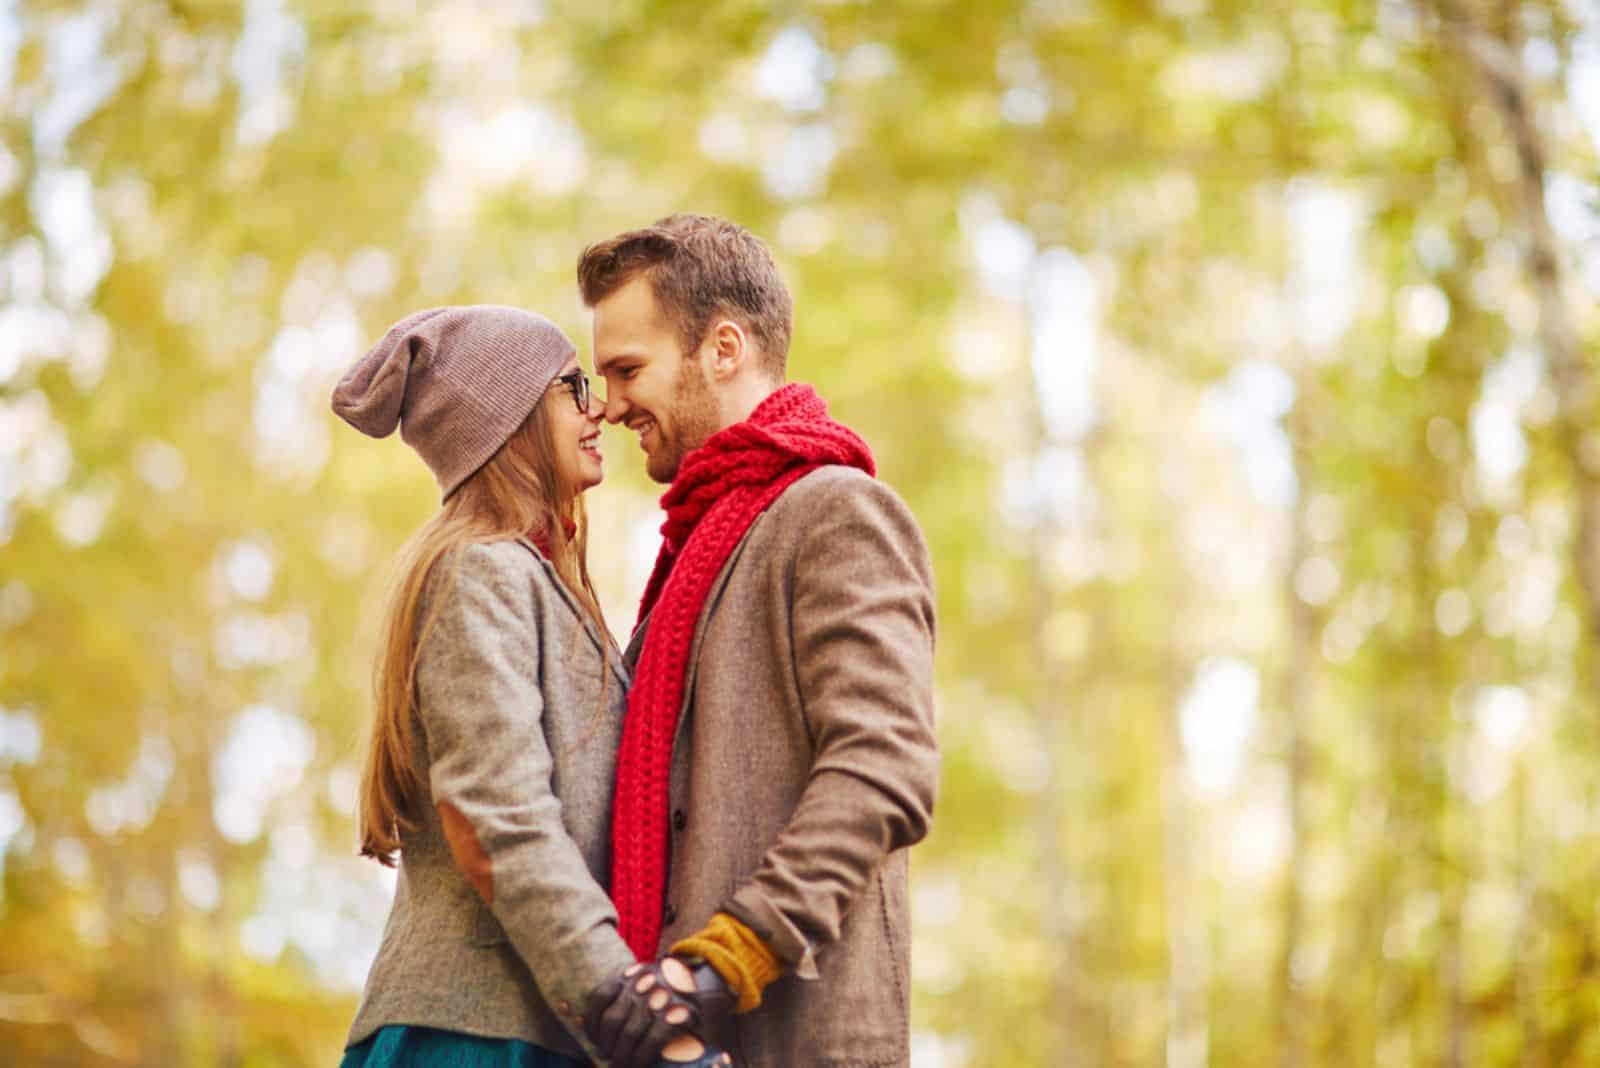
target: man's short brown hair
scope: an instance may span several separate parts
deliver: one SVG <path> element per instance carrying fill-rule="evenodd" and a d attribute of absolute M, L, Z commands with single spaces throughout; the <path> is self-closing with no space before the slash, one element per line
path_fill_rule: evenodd
<path fill-rule="evenodd" d="M 579 257 L 577 276 L 583 300 L 592 307 L 640 274 L 648 275 L 657 304 L 677 327 L 685 353 L 699 346 L 714 316 L 723 315 L 736 319 L 759 341 L 763 368 L 782 379 L 792 330 L 792 300 L 767 247 L 749 231 L 723 218 L 677 213 L 653 224 L 588 246 Z"/>

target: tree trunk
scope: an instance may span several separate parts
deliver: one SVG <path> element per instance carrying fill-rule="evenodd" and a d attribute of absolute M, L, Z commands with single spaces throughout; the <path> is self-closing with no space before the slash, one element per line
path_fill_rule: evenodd
<path fill-rule="evenodd" d="M 1296 404 L 1287 417 L 1287 428 L 1299 491 L 1290 518 L 1290 535 L 1283 582 L 1283 606 L 1289 625 L 1288 655 L 1280 677 L 1278 703 L 1285 721 L 1289 852 L 1283 884 L 1279 956 L 1276 963 L 1277 1029 L 1278 1063 L 1285 1068 L 1298 1068 L 1305 1063 L 1305 1010 L 1293 966 L 1303 938 L 1303 871 L 1306 854 L 1304 815 L 1304 794 L 1308 771 L 1307 708 L 1315 655 L 1316 619 L 1312 608 L 1297 594 L 1295 578 L 1307 555 L 1305 523 L 1306 502 L 1309 496 L 1305 458 L 1305 419 L 1306 389 L 1303 377 L 1296 385 Z"/>
<path fill-rule="evenodd" d="M 1470 4 L 1456 0 L 1435 0 L 1444 37 L 1484 85 L 1486 99 L 1500 116 L 1516 154 L 1517 166 L 1512 192 L 1516 222 L 1521 231 L 1524 260 L 1538 308 L 1537 331 L 1560 400 L 1554 428 L 1573 483 L 1577 501 L 1574 564 L 1590 639 L 1600 647 L 1600 469 L 1600 461 L 1585 458 L 1585 441 L 1595 423 L 1597 388 L 1594 372 L 1584 355 L 1572 312 L 1565 295 L 1557 241 L 1545 206 L 1547 150 L 1535 116 L 1517 43 L 1492 36 L 1476 18 Z M 1508 31 L 1516 20 L 1507 20 Z"/>
<path fill-rule="evenodd" d="M 1181 701 L 1193 677 L 1194 653 L 1186 644 L 1181 627 L 1170 626 L 1166 635 L 1166 680 L 1162 785 L 1165 829 L 1165 900 L 1169 959 L 1166 1068 L 1203 1068 L 1209 1061 L 1208 997 L 1210 962 L 1207 940 L 1208 910 L 1195 853 L 1197 828 L 1190 796 L 1181 731 Z M 1189 619 L 1188 588 L 1180 547 L 1175 542 L 1180 519 L 1174 510 L 1164 525 L 1174 542 L 1166 547 L 1175 575 L 1168 587 L 1173 593 L 1173 621 Z"/>
<path fill-rule="evenodd" d="M 1064 534 L 1058 517 L 1043 509 L 1034 519 L 1030 534 L 1028 567 L 1032 596 L 1030 610 L 1034 660 L 1039 669 L 1032 704 L 1032 730 L 1047 765 L 1049 788 L 1039 792 L 1036 804 L 1036 842 L 1041 891 L 1040 928 L 1047 944 L 1056 948 L 1048 981 L 1045 1047 L 1052 1063 L 1068 1068 L 1084 1063 L 1084 1031 L 1090 1026 L 1079 969 L 1081 941 L 1074 895 L 1079 892 L 1066 844 L 1068 815 L 1077 792 L 1070 764 L 1073 749 L 1068 741 L 1073 710 L 1063 706 L 1063 694 L 1082 690 L 1082 672 L 1075 672 L 1049 638 L 1061 595 L 1049 563 L 1055 545 Z M 1027 455 L 1038 457 L 1053 444 L 1036 386 L 1028 412 Z M 1030 339 L 1026 354 L 1030 372 L 1036 354 Z M 1030 301 L 1027 307 L 1030 338 L 1033 306 Z"/>
<path fill-rule="evenodd" d="M 1524 1068 L 1545 1068 L 1544 1038 L 1537 1008 L 1538 987 L 1536 965 L 1539 944 L 1538 893 L 1539 886 L 1537 865 L 1530 841 L 1526 772 L 1519 759 L 1511 784 L 1515 809 L 1515 859 L 1519 893 L 1519 916 L 1513 967 L 1518 1021 L 1521 1034 L 1519 1063 Z"/>

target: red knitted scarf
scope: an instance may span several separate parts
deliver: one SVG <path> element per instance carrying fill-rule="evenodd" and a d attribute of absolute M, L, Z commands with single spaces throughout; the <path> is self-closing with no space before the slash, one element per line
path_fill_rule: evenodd
<path fill-rule="evenodd" d="M 697 620 L 715 578 L 752 523 L 791 483 L 821 466 L 845 464 L 875 475 L 875 465 L 867 444 L 851 430 L 828 417 L 826 405 L 811 387 L 793 383 L 772 394 L 746 420 L 720 431 L 687 456 L 662 501 L 667 517 L 662 528 L 663 542 L 640 608 L 640 622 L 654 610 L 636 671 L 618 760 L 612 835 L 612 896 L 619 912 L 621 934 L 640 960 L 654 959 L 663 923 L 663 897 L 669 850 L 668 791 L 673 739 L 683 697 L 688 658 Z"/>

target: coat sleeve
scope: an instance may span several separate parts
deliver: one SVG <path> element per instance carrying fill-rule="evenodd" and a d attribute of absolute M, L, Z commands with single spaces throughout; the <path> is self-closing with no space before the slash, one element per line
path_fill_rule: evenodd
<path fill-rule="evenodd" d="M 900 499 L 878 481 L 847 481 L 808 512 L 808 526 L 793 563 L 791 624 L 797 685 L 813 741 L 813 766 L 794 812 L 752 876 L 734 892 L 726 910 L 750 927 L 802 978 L 816 977 L 813 951 L 838 939 L 847 912 L 890 852 L 918 842 L 928 831 L 939 778 L 933 699 L 934 605 L 929 554 L 913 517 Z"/>
<path fill-rule="evenodd" d="M 579 1012 L 589 991 L 635 961 L 618 933 L 616 912 L 563 823 L 561 805 L 552 788 L 552 760 L 543 727 L 540 657 L 529 577 L 492 546 L 472 546 L 441 563 L 433 585 L 437 612 L 420 648 L 417 669 L 418 700 L 429 759 L 429 785 L 458 866 L 486 902 L 530 970 L 547 1003 L 560 1012 L 563 1002 Z"/>

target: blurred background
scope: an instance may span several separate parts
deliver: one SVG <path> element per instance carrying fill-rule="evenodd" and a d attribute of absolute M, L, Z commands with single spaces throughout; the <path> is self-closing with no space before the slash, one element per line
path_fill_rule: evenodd
<path fill-rule="evenodd" d="M 432 480 L 398 440 L 364 440 L 328 413 L 330 383 L 397 317 L 442 302 L 505 302 L 543 310 L 589 347 L 572 269 L 584 243 L 680 209 L 728 215 L 769 241 L 797 297 L 792 371 L 863 432 L 926 529 L 938 571 L 944 784 L 932 838 L 915 851 L 915 1065 L 1565 1065 L 1600 1062 L 1600 389 L 1600 10 L 1589 0 L 1080 0 L 417 2 L 393 0 L 0 3 L 0 1060 L 9 1065 L 333 1065 L 385 916 L 393 879 L 355 856 L 354 806 L 378 593 L 395 548 L 437 505 Z M 625 635 L 657 541 L 656 497 L 631 436 L 608 430 L 611 479 L 590 498 L 593 560 L 613 628 Z"/>

